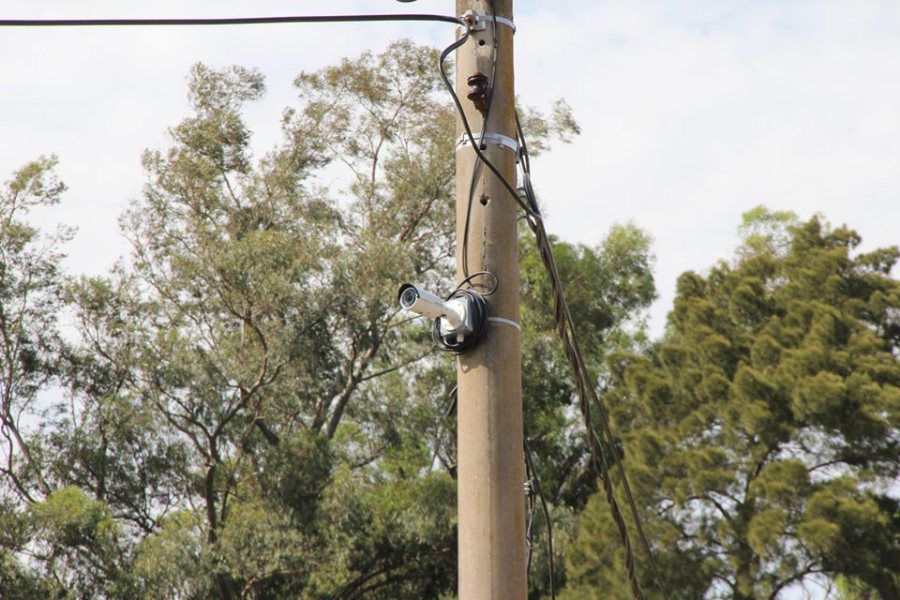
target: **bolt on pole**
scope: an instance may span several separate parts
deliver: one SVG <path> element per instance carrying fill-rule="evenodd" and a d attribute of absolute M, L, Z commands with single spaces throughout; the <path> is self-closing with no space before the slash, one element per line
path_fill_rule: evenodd
<path fill-rule="evenodd" d="M 519 324 L 519 272 L 517 246 L 517 202 L 486 167 L 477 182 L 467 236 L 465 231 L 470 185 L 477 158 L 469 144 L 461 144 L 457 152 L 457 274 L 463 279 L 462 244 L 467 237 L 469 272 L 488 271 L 497 276 L 500 286 L 489 299 L 491 320 L 485 340 L 471 353 L 458 357 L 458 462 L 459 600 L 523 600 L 527 594 L 521 360 L 521 332 Z M 516 151 L 507 143 L 516 138 L 514 114 L 513 0 L 494 0 L 497 16 L 503 20 L 496 27 L 498 55 L 491 94 L 487 134 L 482 151 L 514 187 L 516 180 Z M 483 117 L 477 89 L 493 71 L 494 26 L 488 20 L 484 29 L 473 32 L 472 39 L 457 51 L 456 87 L 475 135 L 482 131 Z M 490 3 L 486 0 L 456 0 L 458 15 L 471 11 L 490 16 Z M 457 134 L 463 135 L 462 122 L 458 123 Z"/>

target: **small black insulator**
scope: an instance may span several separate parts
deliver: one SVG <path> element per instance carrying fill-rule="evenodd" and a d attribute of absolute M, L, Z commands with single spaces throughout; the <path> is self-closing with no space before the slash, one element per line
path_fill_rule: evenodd
<path fill-rule="evenodd" d="M 467 83 L 471 90 L 467 96 L 469 100 L 473 102 L 477 110 L 484 114 L 487 110 L 489 95 L 489 80 L 487 76 L 479 72 L 468 77 Z"/>

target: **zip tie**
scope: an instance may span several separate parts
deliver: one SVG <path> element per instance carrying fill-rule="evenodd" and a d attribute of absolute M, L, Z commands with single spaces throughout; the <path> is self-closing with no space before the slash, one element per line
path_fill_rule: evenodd
<path fill-rule="evenodd" d="M 488 321 L 495 322 L 508 325 L 513 327 L 521 331 L 523 330 L 520 324 L 512 320 L 500 317 L 488 317 Z"/>

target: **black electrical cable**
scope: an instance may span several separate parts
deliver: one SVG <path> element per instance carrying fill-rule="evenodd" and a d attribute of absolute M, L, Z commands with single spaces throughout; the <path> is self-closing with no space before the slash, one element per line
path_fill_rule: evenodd
<path fill-rule="evenodd" d="M 495 1 L 489 0 L 489 6 L 491 11 L 492 31 L 492 63 L 491 74 L 487 91 L 487 105 L 484 113 L 480 140 L 482 144 L 485 137 L 489 123 L 494 97 L 493 93 L 499 54 L 499 48 L 497 32 L 497 19 Z M 474 200 L 475 190 L 482 171 L 482 162 L 478 158 L 473 169 L 468 192 L 466 212 L 463 229 L 463 236 L 461 256 L 463 275 L 469 276 L 468 252 L 470 225 Z"/>
<path fill-rule="evenodd" d="M 667 582 L 659 568 L 652 550 L 643 530 L 642 521 L 636 505 L 622 460 L 616 448 L 607 410 L 597 392 L 592 378 L 587 369 L 577 338 L 574 322 L 563 289 L 550 242 L 542 221 L 538 219 L 534 223 L 533 228 L 542 260 L 550 277 L 555 299 L 557 326 L 566 356 L 573 370 L 580 400 L 579 406 L 588 436 L 591 458 L 600 475 L 610 512 L 617 527 L 626 557 L 625 565 L 633 595 L 636 600 L 643 600 L 644 596 L 637 577 L 633 551 L 628 529 L 617 501 L 612 481 L 610 463 L 605 450 L 594 429 L 591 403 L 597 406 L 600 418 L 601 430 L 606 440 L 625 493 L 638 535 L 645 550 L 652 571 L 659 584 L 665 598 L 670 598 Z"/>
<path fill-rule="evenodd" d="M 467 30 L 469 26 L 464 19 L 454 16 L 430 14 L 361 14 L 357 15 L 311 15 L 289 16 L 221 18 L 144 18 L 80 19 L 0 19 L 0 27 L 44 27 L 117 26 L 162 26 L 259 25 L 305 23 L 391 22 L 400 21 L 443 22 L 464 26 Z"/>
<path fill-rule="evenodd" d="M 488 271 L 480 271 L 467 275 L 445 299 L 448 301 L 459 298 L 468 298 L 470 307 L 472 311 L 472 331 L 458 337 L 454 334 L 446 335 L 441 330 L 442 317 L 434 319 L 432 330 L 432 339 L 437 346 L 442 349 L 458 355 L 465 354 L 474 349 L 484 337 L 487 327 L 489 309 L 486 298 L 496 292 L 500 284 L 499 280 L 496 275 Z M 488 283 L 476 283 L 477 278 L 485 278 Z M 462 289 L 467 285 L 471 289 Z"/>
<path fill-rule="evenodd" d="M 448 56 L 467 42 L 472 33 L 467 29 L 463 35 L 441 53 L 439 63 L 441 77 L 454 102 L 468 139 L 477 156 L 499 180 L 524 211 L 526 219 L 535 235 L 540 254 L 553 284 L 556 306 L 556 319 L 565 350 L 576 377 L 581 398 L 581 410 L 589 436 L 592 457 L 602 477 L 609 506 L 617 526 L 626 555 L 626 568 L 634 597 L 638 600 L 644 599 L 637 577 L 630 537 L 615 496 L 606 457 L 594 434 L 587 390 L 591 391 L 591 397 L 600 405 L 604 431 L 608 435 L 610 446 L 614 443 L 606 416 L 583 362 L 580 349 L 574 336 L 575 329 L 555 263 L 550 243 L 529 181 L 525 189 L 526 201 L 522 198 L 509 182 L 484 154 L 475 139 L 459 98 L 447 75 L 444 64 Z M 648 542 L 643 534 L 643 528 L 638 524 L 638 531 L 646 549 L 653 569 L 666 597 L 668 597 L 665 581 L 659 572 Z M 618 452 L 613 452 L 624 485 L 628 487 L 628 497 L 636 523 L 640 520 Z"/>
<path fill-rule="evenodd" d="M 461 252 L 461 258 L 463 274 L 467 275 L 469 271 L 469 256 L 468 258 L 470 225 L 474 199 L 475 190 L 482 170 L 482 163 L 479 158 L 473 168 L 472 175 L 469 188 L 466 212 L 463 229 L 463 236 Z M 482 132 L 482 140 L 484 135 Z"/>
<path fill-rule="evenodd" d="M 487 286 L 480 286 L 483 288 L 480 294 L 486 297 L 494 294 L 499 287 L 499 280 L 495 274 L 489 271 L 479 271 L 468 275 L 458 284 L 454 291 L 454 292 L 460 290 L 463 286 L 468 285 L 474 288 L 479 287 L 480 284 L 474 282 L 476 278 L 483 277 L 490 280 L 492 282 Z"/>
<path fill-rule="evenodd" d="M 525 202 L 524 202 L 515 189 L 490 160 L 484 154 L 476 141 L 460 100 L 446 72 L 445 63 L 449 55 L 466 43 L 471 36 L 471 31 L 467 28 L 462 36 L 441 53 L 439 61 L 439 66 L 441 78 L 453 101 L 462 122 L 468 140 L 477 156 L 499 180 L 503 186 L 529 217 L 538 217 Z"/>
<path fill-rule="evenodd" d="M 522 173 L 522 189 L 532 209 L 536 214 L 540 214 L 540 210 L 532 184 L 531 179 L 531 168 L 530 157 L 519 115 L 518 110 L 515 110 L 515 123 L 519 146 L 519 163 Z"/>
<path fill-rule="evenodd" d="M 432 329 L 432 338 L 435 344 L 440 348 L 457 355 L 465 354 L 473 350 L 483 338 L 487 328 L 488 310 L 487 302 L 483 295 L 472 289 L 457 289 L 447 297 L 447 300 L 466 297 L 470 299 L 470 307 L 472 311 L 472 332 L 459 337 L 454 335 L 444 336 L 441 331 L 441 318 L 435 318 Z"/>
<path fill-rule="evenodd" d="M 533 478 L 530 464 L 526 455 L 526 493 L 528 509 L 528 515 L 526 523 L 526 542 L 527 548 L 526 571 L 526 575 L 530 580 L 530 576 L 533 554 L 534 528 L 536 506 Z"/>
<path fill-rule="evenodd" d="M 600 474 L 610 510 L 619 531 L 621 540 L 626 553 L 626 568 L 634 597 L 638 600 L 644 599 L 637 577 L 630 538 L 615 495 L 610 474 L 610 466 L 602 445 L 594 430 L 590 406 L 591 400 L 598 407 L 602 431 L 613 456 L 613 462 L 619 474 L 636 531 L 647 556 L 652 571 L 663 592 L 664 597 L 669 598 L 668 584 L 658 565 L 651 547 L 647 539 L 626 472 L 621 457 L 615 447 L 615 443 L 606 408 L 598 394 L 588 372 L 578 343 L 574 324 L 555 262 L 550 242 L 540 215 L 538 205 L 530 179 L 530 161 L 520 120 L 516 113 L 516 125 L 520 148 L 520 164 L 523 170 L 524 193 L 527 201 L 534 211 L 534 217 L 528 221 L 535 236 L 541 258 L 550 277 L 556 304 L 556 318 L 561 340 L 575 376 L 581 400 L 580 408 L 588 435 L 592 459 Z"/>
<path fill-rule="evenodd" d="M 530 171 L 530 156 L 527 149 L 527 144 L 525 139 L 524 132 L 521 122 L 518 110 L 516 108 L 515 115 L 515 124 L 518 137 L 518 141 L 520 148 L 519 152 L 520 154 L 520 163 L 524 170 Z"/>
<path fill-rule="evenodd" d="M 555 600 L 556 596 L 555 589 L 555 563 L 553 545 L 553 530 L 547 501 L 542 488 L 539 477 L 533 463 L 532 454 L 526 438 L 524 442 L 525 457 L 527 469 L 531 474 L 533 478 L 535 487 L 540 500 L 546 523 L 548 538 L 548 564 L 550 585 L 551 599 Z M 531 560 L 531 548 L 529 544 L 529 556 L 528 561 L 529 567 Z"/>
<path fill-rule="evenodd" d="M 431 460 L 429 464 L 432 466 L 439 457 L 441 446 L 441 440 L 444 430 L 444 424 L 446 420 L 453 416 L 456 411 L 458 395 L 458 384 L 454 386 L 447 395 L 448 402 L 443 414 L 439 420 L 435 436 L 435 445 Z"/>
<path fill-rule="evenodd" d="M 458 397 L 458 384 L 453 386 L 453 388 L 448 394 L 450 401 L 445 411 L 444 418 L 446 419 L 455 414 L 457 405 Z"/>

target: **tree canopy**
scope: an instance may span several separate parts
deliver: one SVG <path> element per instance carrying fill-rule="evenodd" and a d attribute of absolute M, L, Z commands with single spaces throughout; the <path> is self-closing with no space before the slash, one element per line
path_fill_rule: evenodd
<path fill-rule="evenodd" d="M 900 284 L 890 274 L 900 255 L 896 247 L 857 253 L 861 237 L 846 227 L 831 227 L 820 216 L 801 223 L 791 214 L 756 209 L 746 214 L 742 228 L 743 242 L 734 260 L 717 262 L 705 275 L 688 272 L 679 277 L 675 302 L 664 337 L 645 354 L 621 352 L 609 357 L 609 404 L 622 436 L 624 453 L 651 537 L 675 598 L 776 599 L 788 588 L 814 575 L 864 584 L 885 600 L 900 596 L 900 513 L 894 493 L 900 465 L 900 311 Z M 615 532 L 601 499 L 594 496 L 580 518 L 577 539 L 568 558 L 569 598 L 628 598 L 619 558 L 614 556 Z M 645 587 L 658 589 L 658 582 L 645 572 Z"/>
<path fill-rule="evenodd" d="M 456 575 L 454 424 L 449 412 L 454 362 L 434 352 L 425 325 L 397 311 L 396 284 L 408 278 L 450 291 L 454 251 L 454 112 L 439 88 L 435 51 L 399 41 L 380 54 L 368 54 L 295 78 L 298 101 L 282 114 L 283 142 L 257 159 L 241 110 L 265 93 L 263 77 L 251 69 L 195 66 L 189 80 L 190 115 L 170 129 L 170 145 L 143 154 L 147 184 L 120 221 L 133 249 L 106 277 L 68 278 L 59 269 L 64 232 L 44 238 L 26 221 L 29 206 L 58 201 L 64 189 L 53 177 L 53 160 L 41 160 L 16 173 L 2 194 L 0 275 L 3 456 L 0 474 L 0 595 L 4 598 L 452 598 Z M 549 288 L 533 249 L 522 242 L 523 314 L 528 327 L 525 353 L 528 435 L 540 459 L 538 468 L 561 520 L 595 488 L 595 477 L 573 432 L 572 389 L 560 350 L 554 345 Z M 641 335 L 640 313 L 654 297 L 648 238 L 633 226 L 618 226 L 594 247 L 555 242 L 562 274 L 581 281 L 572 307 L 591 338 L 591 366 L 599 370 L 610 347 L 627 347 Z M 578 129 L 563 103 L 548 116 L 530 110 L 524 121 L 539 148 Z M 546 566 L 537 552 L 533 594 L 545 588 Z"/>
<path fill-rule="evenodd" d="M 170 129 L 168 146 L 144 153 L 145 186 L 120 219 L 132 249 L 102 277 L 71 277 L 60 268 L 70 230 L 39 231 L 30 211 L 65 198 L 52 156 L 27 164 L 0 189 L 0 597 L 19 600 L 95 598 L 354 599 L 454 598 L 456 586 L 456 478 L 453 359 L 434 350 L 426 324 L 398 311 L 396 283 L 412 279 L 436 290 L 453 290 L 455 112 L 441 89 L 434 50 L 403 42 L 295 78 L 297 101 L 282 112 L 282 142 L 258 156 L 242 111 L 266 92 L 263 77 L 251 68 L 195 66 L 189 76 L 190 115 Z M 860 236 L 848 228 L 758 207 L 746 214 L 736 255 L 702 273 L 683 273 L 662 340 L 648 340 L 643 313 L 655 297 L 650 238 L 634 225 L 614 225 L 591 246 L 551 239 L 588 368 L 605 394 L 621 452 L 649 538 L 673 598 L 775 599 L 812 576 L 834 581 L 844 598 L 900 598 L 900 521 L 896 485 L 900 461 L 900 284 L 891 276 L 900 254 L 895 247 L 860 253 Z M 569 366 L 555 332 L 552 287 L 525 228 L 520 240 L 525 430 L 554 528 L 555 587 L 568 599 L 629 598 L 622 551 L 588 455 Z M 579 132 L 564 101 L 546 111 L 525 110 L 522 120 L 534 154 Z M 529 598 L 549 597 L 549 564 L 544 515 L 535 514 Z M 661 586 L 638 553 L 642 587 L 655 598 Z"/>

